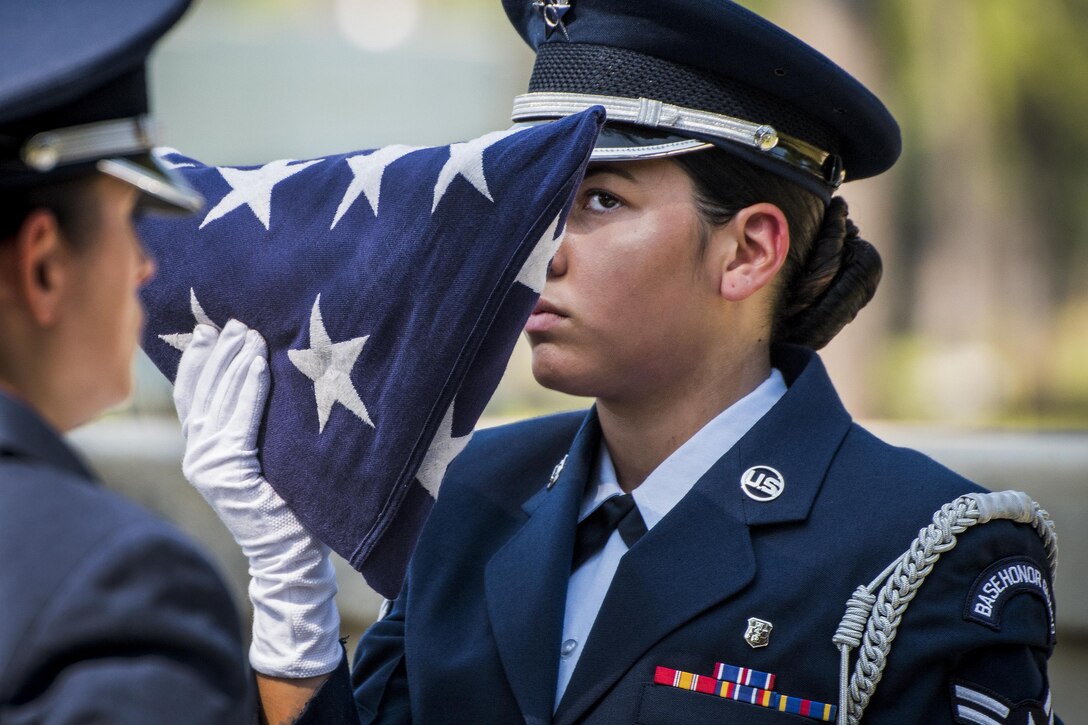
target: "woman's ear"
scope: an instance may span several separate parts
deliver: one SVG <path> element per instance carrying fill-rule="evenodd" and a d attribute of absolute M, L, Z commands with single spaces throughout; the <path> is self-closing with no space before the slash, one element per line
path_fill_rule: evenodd
<path fill-rule="evenodd" d="M 15 236 L 9 263 L 11 271 L 5 282 L 12 288 L 8 291 L 15 303 L 26 309 L 34 323 L 42 327 L 51 327 L 59 317 L 61 304 L 71 272 L 71 252 L 65 242 L 56 217 L 52 212 L 44 209 L 36 209 L 27 216 Z"/>
<path fill-rule="evenodd" d="M 780 208 L 771 203 L 759 203 L 740 210 L 728 224 L 719 231 L 733 235 L 732 254 L 725 259 L 721 279 L 720 295 L 731 301 L 739 301 L 747 298 L 770 283 L 786 259 L 790 244 L 788 223 Z"/>

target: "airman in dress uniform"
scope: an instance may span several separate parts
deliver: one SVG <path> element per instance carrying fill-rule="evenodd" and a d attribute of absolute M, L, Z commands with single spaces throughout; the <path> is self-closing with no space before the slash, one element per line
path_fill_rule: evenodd
<path fill-rule="evenodd" d="M 0 561 L 0 723 L 244 723 L 255 718 L 236 611 L 228 593 L 204 555 L 178 531 L 96 484 L 93 474 L 59 436 L 130 394 L 132 360 L 143 319 L 137 291 L 155 270 L 134 233 L 132 216 L 144 212 L 188 213 L 202 206 L 201 198 L 150 157 L 151 136 L 144 63 L 152 46 L 183 14 L 189 0 L 80 0 L 1 0 L 0 5 Z"/>
<path fill-rule="evenodd" d="M 313 699 L 263 701 L 273 722 L 303 714 L 300 722 L 537 723 L 775 723 L 821 721 L 895 723 L 1032 723 L 1055 722 L 1045 668 L 1054 644 L 1053 561 L 1057 545 L 1044 512 L 1020 494 L 991 494 L 918 453 L 888 446 L 850 419 L 816 353 L 870 300 L 881 274 L 880 256 L 860 235 L 837 191 L 844 182 L 888 170 L 900 153 L 899 127 L 881 102 L 841 68 L 791 35 L 728 0 L 503 0 L 507 15 L 537 55 L 528 93 L 515 99 L 514 121 L 537 124 L 600 105 L 610 119 L 571 212 L 540 301 L 527 323 L 534 375 L 545 387 L 596 398 L 593 408 L 480 431 L 450 468 L 397 600 L 360 641 L 349 687 L 346 666 L 306 684 Z M 318 627 L 298 628 L 300 651 L 338 635 Z M 236 365 L 245 370 L 258 355 L 241 350 Z"/>

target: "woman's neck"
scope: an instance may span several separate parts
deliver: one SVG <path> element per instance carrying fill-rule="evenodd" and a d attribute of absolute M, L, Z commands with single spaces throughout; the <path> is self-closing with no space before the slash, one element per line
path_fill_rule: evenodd
<path fill-rule="evenodd" d="M 764 346 L 760 354 L 750 355 L 726 365 L 717 364 L 703 375 L 696 371 L 655 391 L 643 390 L 629 398 L 598 399 L 596 405 L 603 436 L 615 469 L 620 486 L 627 493 L 636 488 L 667 458 L 717 415 L 757 388 L 770 374 L 769 354 Z"/>

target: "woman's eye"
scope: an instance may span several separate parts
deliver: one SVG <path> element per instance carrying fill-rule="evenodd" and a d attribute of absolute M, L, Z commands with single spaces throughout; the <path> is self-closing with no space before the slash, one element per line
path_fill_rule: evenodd
<path fill-rule="evenodd" d="M 604 191 L 592 191 L 587 193 L 586 197 L 585 208 L 594 212 L 607 212 L 622 206 L 622 202 L 614 196 Z"/>

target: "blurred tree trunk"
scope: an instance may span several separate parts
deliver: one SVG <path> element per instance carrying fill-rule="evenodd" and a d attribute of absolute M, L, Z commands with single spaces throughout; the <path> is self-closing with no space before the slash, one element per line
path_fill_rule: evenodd
<path fill-rule="evenodd" d="M 828 366 L 844 401 L 854 415 L 874 415 L 879 402 L 880 374 L 879 363 L 885 356 L 882 346 L 888 335 L 898 287 L 901 283 L 900 269 L 901 263 L 895 242 L 894 194 L 897 187 L 897 170 L 876 178 L 848 183 L 839 192 L 850 204 L 852 219 L 858 224 L 862 236 L 878 249 L 884 261 L 884 276 L 874 298 L 821 354 Z M 804 40 L 842 66 L 888 104 L 889 85 L 885 68 L 895 60 L 888 56 L 877 34 L 873 32 L 870 3 L 847 0 L 781 0 L 760 9 L 770 19 Z"/>
<path fill-rule="evenodd" d="M 998 60 L 987 55 L 996 48 L 978 4 L 926 0 L 899 3 L 909 53 L 906 89 L 915 112 L 907 140 L 919 165 L 902 211 L 920 217 L 906 226 L 921 232 L 916 239 L 903 239 L 901 262 L 914 267 L 909 295 L 911 327 L 931 345 L 932 353 L 920 361 L 918 386 L 929 398 L 925 410 L 945 418 L 973 419 L 997 410 L 1015 394 L 1018 384 L 1029 384 L 1037 379 L 1051 314 L 1047 279 L 1049 248 L 1029 205 L 1021 139 L 1011 137 L 1008 121 L 999 115 L 988 64 Z"/>
<path fill-rule="evenodd" d="M 1027 7 L 1017 0 L 952 3 L 935 0 L 780 0 L 752 5 L 845 67 L 886 102 L 903 128 L 904 154 L 897 166 L 877 179 L 851 183 L 842 190 L 862 231 L 884 256 L 885 275 L 874 301 L 829 347 L 825 355 L 850 407 L 863 415 L 899 400 L 894 412 L 961 420 L 986 418 L 1013 402 L 1023 404 L 1046 385 L 1048 358 L 1056 306 L 1054 250 L 1077 244 L 1054 236 L 1057 215 L 1046 212 L 1047 188 L 1070 186 L 1056 170 L 1071 163 L 1059 153 L 1050 163 L 1056 175 L 1038 184 L 1040 147 L 1068 144 L 1069 134 L 1055 133 L 1060 143 L 1046 136 L 1046 124 L 1026 128 L 1021 108 L 1037 89 L 1051 87 L 1055 68 L 1082 69 L 1079 56 L 1039 59 L 1057 28 L 1073 27 L 1071 11 L 1051 1 Z"/>

